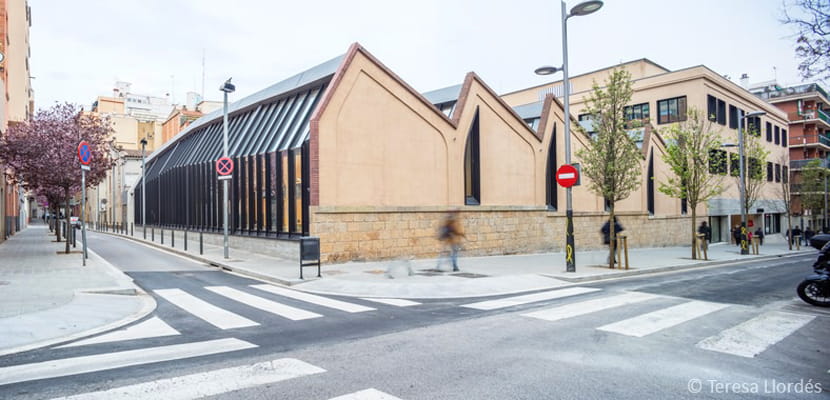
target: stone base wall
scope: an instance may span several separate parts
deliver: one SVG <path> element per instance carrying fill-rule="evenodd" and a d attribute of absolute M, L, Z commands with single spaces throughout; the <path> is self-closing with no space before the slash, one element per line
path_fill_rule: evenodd
<path fill-rule="evenodd" d="M 447 208 L 345 208 L 311 207 L 310 235 L 320 237 L 322 260 L 328 263 L 390 259 L 402 257 L 436 258 L 443 247 L 435 236 L 446 213 Z M 560 251 L 564 248 L 566 219 L 563 212 L 551 212 L 544 208 L 528 207 L 467 207 L 459 210 L 460 220 L 467 237 L 463 254 L 473 256 L 515 254 Z M 657 247 L 690 244 L 690 217 L 651 217 L 643 214 L 623 213 L 618 217 L 628 237 L 629 247 Z M 600 228 L 608 218 L 607 214 L 579 213 L 574 216 L 575 245 L 578 251 L 604 248 Z"/>

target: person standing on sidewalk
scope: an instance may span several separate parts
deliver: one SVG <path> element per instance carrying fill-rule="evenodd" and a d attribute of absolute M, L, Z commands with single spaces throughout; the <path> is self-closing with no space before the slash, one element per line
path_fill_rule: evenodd
<path fill-rule="evenodd" d="M 458 219 L 458 211 L 450 211 L 447 215 L 439 228 L 438 235 L 438 239 L 442 242 L 445 249 L 439 257 L 436 269 L 440 269 L 443 260 L 447 257 L 451 261 L 454 273 L 461 270 L 458 267 L 457 260 L 463 238 L 467 238 Z"/>
<path fill-rule="evenodd" d="M 697 233 L 703 235 L 703 241 L 700 245 L 701 250 L 708 250 L 708 244 L 711 240 L 711 229 L 708 225 L 706 221 L 702 221 L 699 227 Z"/>
<path fill-rule="evenodd" d="M 605 244 L 609 246 L 609 255 L 607 261 L 609 264 L 612 256 L 611 251 L 611 241 L 610 236 L 611 228 L 610 221 L 606 221 L 604 225 L 602 226 L 601 231 L 603 235 L 603 240 Z M 619 223 L 615 215 L 613 219 L 614 230 L 615 234 L 620 232 L 624 230 L 624 229 Z M 613 254 L 616 263 L 619 260 L 616 260 L 616 254 Z"/>
<path fill-rule="evenodd" d="M 754 232 L 755 237 L 759 238 L 759 245 L 763 245 L 763 242 L 764 234 L 761 228 L 760 227 L 756 229 L 755 234 Z"/>
<path fill-rule="evenodd" d="M 739 248 L 741 245 L 741 230 L 740 225 L 735 225 L 735 227 L 732 232 L 732 235 L 735 241 L 735 243 Z"/>

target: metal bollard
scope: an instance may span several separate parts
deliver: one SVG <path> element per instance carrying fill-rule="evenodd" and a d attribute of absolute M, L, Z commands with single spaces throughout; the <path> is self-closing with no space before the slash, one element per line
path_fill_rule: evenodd
<path fill-rule="evenodd" d="M 130 226 L 130 236 L 134 236 L 134 223 L 131 223 Z"/>
<path fill-rule="evenodd" d="M 184 233 L 184 251 L 187 251 L 188 249 L 187 232 L 187 230 L 185 230 Z"/>
<path fill-rule="evenodd" d="M 171 247 L 174 248 L 175 248 L 175 231 L 173 230 L 171 230 Z"/>
<path fill-rule="evenodd" d="M 163 246 L 164 242 L 164 232 L 163 227 L 160 231 L 161 239 L 161 243 Z"/>
<path fill-rule="evenodd" d="M 202 255 L 203 253 L 203 234 L 201 231 L 199 234 L 199 254 Z"/>
<path fill-rule="evenodd" d="M 154 228 L 155 227 L 151 228 L 151 241 L 154 242 Z"/>

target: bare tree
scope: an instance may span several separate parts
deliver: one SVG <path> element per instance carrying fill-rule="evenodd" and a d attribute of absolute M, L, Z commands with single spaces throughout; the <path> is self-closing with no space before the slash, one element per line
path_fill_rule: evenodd
<path fill-rule="evenodd" d="M 674 198 L 686 199 L 692 215 L 690 230 L 691 238 L 692 259 L 697 259 L 696 232 L 697 207 L 712 198 L 721 194 L 725 188 L 723 183 L 725 176 L 721 173 L 720 164 L 725 161 L 719 149 L 722 144 L 719 130 L 714 130 L 712 122 L 696 109 L 692 108 L 687 113 L 687 120 L 670 126 L 660 131 L 667 143 L 667 152 L 663 159 L 669 166 L 674 176 L 668 176 L 665 181 L 660 182 L 659 190 L 663 193 Z"/>
<path fill-rule="evenodd" d="M 794 26 L 796 33 L 796 57 L 800 60 L 799 69 L 804 79 L 816 77 L 821 80 L 830 80 L 830 0 L 796 0 L 790 3 L 784 2 L 782 23 Z"/>
<path fill-rule="evenodd" d="M 586 104 L 586 112 L 591 115 L 596 133 L 589 146 L 576 152 L 583 165 L 583 174 L 590 179 L 589 190 L 606 199 L 610 204 L 609 224 L 610 228 L 609 267 L 614 269 L 616 233 L 614 227 L 615 203 L 626 198 L 640 186 L 643 156 L 628 133 L 623 109 L 631 99 L 632 92 L 630 72 L 616 68 L 605 82 L 605 87 L 600 87 L 595 81 L 592 93 Z"/>
<path fill-rule="evenodd" d="M 763 166 L 770 152 L 764 148 L 760 139 L 760 135 L 757 130 L 748 129 L 744 132 L 745 172 L 745 196 L 743 205 L 746 210 L 750 210 L 757 201 L 766 182 L 764 170 Z M 736 179 L 740 184 L 740 176 Z"/>

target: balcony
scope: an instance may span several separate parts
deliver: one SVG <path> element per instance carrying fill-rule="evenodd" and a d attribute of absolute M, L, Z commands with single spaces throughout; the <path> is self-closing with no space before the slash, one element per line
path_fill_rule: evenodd
<path fill-rule="evenodd" d="M 788 119 L 790 123 L 794 123 L 815 120 L 819 120 L 823 122 L 828 126 L 830 126 L 830 115 L 826 112 L 822 110 L 816 109 L 811 109 L 800 112 L 794 113 L 788 113 Z"/>
<path fill-rule="evenodd" d="M 804 94 L 812 92 L 816 92 L 825 97 L 826 98 L 830 98 L 825 90 L 815 83 L 810 83 L 802 85 L 786 88 L 765 89 L 765 90 L 755 94 L 758 96 L 766 100 L 773 100 L 779 98 Z"/>
<path fill-rule="evenodd" d="M 815 161 L 819 161 L 819 167 L 830 168 L 830 159 L 826 159 L 814 158 L 815 159 L 795 160 L 790 160 L 790 169 L 795 170 L 804 169 L 810 162 Z"/>
<path fill-rule="evenodd" d="M 818 144 L 826 146 L 830 149 L 830 137 L 826 134 L 818 135 L 820 134 L 806 134 L 808 135 L 797 136 L 793 136 L 789 138 L 789 147 L 811 147 L 810 145 Z"/>

